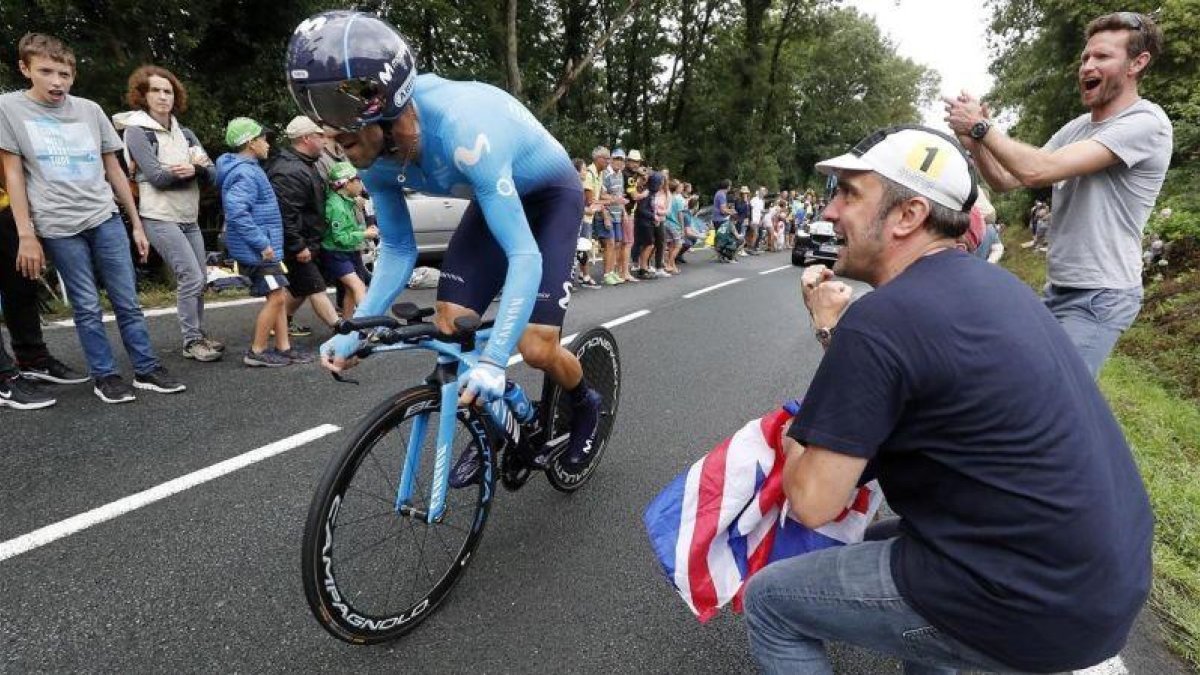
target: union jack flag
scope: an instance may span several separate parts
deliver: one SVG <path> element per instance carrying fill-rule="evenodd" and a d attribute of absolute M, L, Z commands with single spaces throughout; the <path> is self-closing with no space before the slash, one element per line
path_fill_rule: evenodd
<path fill-rule="evenodd" d="M 647 506 L 643 520 L 657 556 L 668 579 L 701 622 L 709 620 L 731 600 L 735 611 L 741 612 L 741 594 L 748 578 L 771 562 L 812 551 L 860 541 L 883 499 L 876 480 L 859 487 L 838 519 L 813 531 L 787 516 L 788 508 L 782 485 L 783 454 L 782 437 L 798 407 L 795 403 L 751 422 L 683 472 Z"/>

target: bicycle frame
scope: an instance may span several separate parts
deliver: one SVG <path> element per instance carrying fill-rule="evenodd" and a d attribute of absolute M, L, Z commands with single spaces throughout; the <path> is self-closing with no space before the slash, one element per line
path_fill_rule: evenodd
<path fill-rule="evenodd" d="M 413 419 L 413 428 L 408 444 L 405 462 L 402 468 L 394 507 L 396 512 L 421 517 L 428 523 L 435 523 L 445 512 L 445 500 L 448 490 L 453 449 L 452 444 L 458 407 L 458 378 L 478 364 L 481 350 L 478 345 L 486 343 L 493 329 L 487 328 L 475 333 L 475 349 L 464 351 L 460 345 L 431 339 L 416 343 L 400 343 L 393 345 L 376 345 L 372 353 L 414 350 L 426 350 L 437 352 L 437 383 L 440 390 L 441 406 L 438 418 L 433 482 L 428 512 L 422 513 L 411 506 L 415 475 L 418 471 L 423 451 L 423 444 L 430 420 L 430 413 L 420 413 Z M 520 442 L 521 426 L 506 400 L 502 397 L 483 405 L 484 409 L 505 439 L 514 445 Z M 485 479 L 485 486 L 492 482 Z"/>

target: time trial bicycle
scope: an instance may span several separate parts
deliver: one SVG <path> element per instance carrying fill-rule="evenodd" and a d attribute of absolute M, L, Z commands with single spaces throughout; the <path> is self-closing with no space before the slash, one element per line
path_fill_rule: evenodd
<path fill-rule="evenodd" d="M 311 502 L 303 537 L 302 576 L 306 598 L 315 617 L 334 637 L 356 644 L 374 644 L 396 639 L 415 628 L 443 602 L 473 557 L 486 523 L 497 479 L 508 489 L 517 490 L 540 471 L 557 491 L 572 492 L 582 487 L 595 472 L 614 426 L 620 397 L 621 367 L 617 342 L 609 330 L 596 326 L 575 337 L 569 348 L 580 360 L 587 382 L 602 396 L 601 416 L 589 463 L 571 472 L 558 460 L 568 445 L 571 407 L 564 390 L 544 376 L 540 400 L 532 403 L 518 383 L 509 381 L 503 397 L 480 406 L 459 407 L 458 377 L 477 363 L 493 325 L 471 316 L 457 319 L 453 336 L 443 334 L 428 320 L 435 310 L 404 303 L 392 307 L 393 316 L 367 317 L 339 322 L 338 333 L 360 332 L 363 339 L 355 355 L 361 359 L 384 352 L 427 350 L 437 353 L 437 364 L 424 383 L 389 397 L 368 414 L 351 435 L 345 447 L 332 458 Z M 450 489 L 452 456 L 472 445 L 478 450 L 482 465 L 477 482 L 460 489 Z M 336 374 L 338 381 L 355 382 Z"/>

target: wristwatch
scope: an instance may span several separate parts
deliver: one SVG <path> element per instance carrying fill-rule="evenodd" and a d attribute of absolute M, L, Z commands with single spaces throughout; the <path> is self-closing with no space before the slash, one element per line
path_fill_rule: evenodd
<path fill-rule="evenodd" d="M 817 340 L 823 347 L 828 348 L 832 335 L 830 328 L 816 328 L 814 332 L 815 337 Z"/>
<path fill-rule="evenodd" d="M 981 141 L 988 133 L 991 127 L 991 122 L 985 119 L 975 123 L 971 128 L 969 134 L 971 138 L 977 141 Z"/>

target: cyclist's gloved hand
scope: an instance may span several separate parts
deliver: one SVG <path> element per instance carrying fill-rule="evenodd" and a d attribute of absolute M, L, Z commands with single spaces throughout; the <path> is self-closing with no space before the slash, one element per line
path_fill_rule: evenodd
<path fill-rule="evenodd" d="M 506 383 L 505 370 L 498 365 L 481 360 L 477 365 L 464 374 L 459 379 L 460 393 L 459 405 L 469 405 L 477 399 L 481 402 L 487 402 L 492 401 L 503 396 Z"/>
<path fill-rule="evenodd" d="M 353 357 L 360 343 L 360 339 L 357 331 L 346 335 L 336 335 L 321 345 L 319 349 L 320 360 L 323 367 L 335 373 L 352 367 L 357 364 L 357 359 Z"/>

